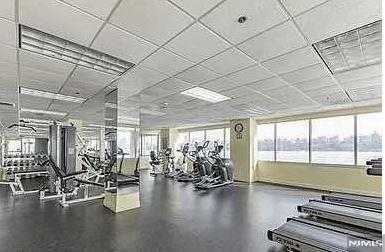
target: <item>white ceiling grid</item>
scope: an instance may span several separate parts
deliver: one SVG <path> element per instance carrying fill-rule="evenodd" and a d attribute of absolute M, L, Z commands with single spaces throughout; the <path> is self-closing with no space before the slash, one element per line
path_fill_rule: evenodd
<path fill-rule="evenodd" d="M 111 83 L 118 84 L 125 98 L 143 92 L 143 105 L 163 113 L 143 116 L 143 124 L 150 127 L 175 126 L 182 124 L 229 119 L 233 117 L 253 116 L 296 109 L 318 109 L 341 103 L 356 106 L 346 96 L 344 88 L 356 102 L 381 98 L 381 64 L 338 74 L 332 76 L 312 47 L 312 43 L 381 19 L 381 0 L 263 0 L 259 1 L 247 0 L 143 0 L 139 1 L 131 0 L 5 0 L 0 11 L 0 30 L 3 34 L 0 38 L 0 79 L 2 87 L 7 81 L 15 77 L 16 69 L 7 63 L 15 62 L 16 35 L 15 12 L 19 17 L 20 23 L 135 63 L 136 67 L 117 78 L 57 60 L 21 51 L 20 56 L 20 85 L 32 88 L 86 98 L 90 98 Z M 212 104 L 181 95 L 180 91 L 197 86 L 203 87 L 234 98 L 217 104 Z M 47 109 L 69 112 L 80 117 L 80 113 L 92 115 L 89 106 L 77 107 L 73 105 L 50 101 Z M 241 24 L 236 20 L 243 15 L 247 17 L 246 22 Z M 2 88 L 0 95 L 1 100 L 7 97 Z M 20 4 L 15 11 L 15 2 Z M 37 103 L 29 102 L 31 106 Z"/>

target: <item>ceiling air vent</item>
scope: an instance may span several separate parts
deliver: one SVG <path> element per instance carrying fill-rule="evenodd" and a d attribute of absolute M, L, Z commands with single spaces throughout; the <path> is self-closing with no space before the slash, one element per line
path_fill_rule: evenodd
<path fill-rule="evenodd" d="M 57 59 L 61 60 L 110 74 L 119 76 L 134 66 L 134 64 L 115 57 L 78 44 L 38 30 L 23 25 L 19 25 L 19 30 L 20 36 L 19 47 L 22 49 Z"/>
<path fill-rule="evenodd" d="M 334 74 L 374 64 L 380 63 L 382 54 L 381 50 L 382 40 L 382 21 L 380 20 L 375 22 L 338 35 L 318 42 L 312 45 L 316 50 L 332 74 Z"/>

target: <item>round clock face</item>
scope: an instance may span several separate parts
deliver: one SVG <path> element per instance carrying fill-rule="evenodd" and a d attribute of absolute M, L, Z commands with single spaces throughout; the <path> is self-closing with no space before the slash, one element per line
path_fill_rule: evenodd
<path fill-rule="evenodd" d="M 237 123 L 234 127 L 235 132 L 240 133 L 244 130 L 242 129 L 244 129 L 242 124 L 241 123 Z"/>

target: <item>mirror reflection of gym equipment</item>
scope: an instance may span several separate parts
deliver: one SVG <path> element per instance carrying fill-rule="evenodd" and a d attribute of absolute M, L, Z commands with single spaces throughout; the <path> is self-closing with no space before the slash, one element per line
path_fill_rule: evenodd
<path fill-rule="evenodd" d="M 238 252 L 260 251 L 277 252 L 377 252 L 382 251 L 382 159 L 383 155 L 382 6 L 382 0 L 70 0 L 2 0 L 0 8 L 0 251 L 34 251 L 77 252 L 81 251 Z"/>

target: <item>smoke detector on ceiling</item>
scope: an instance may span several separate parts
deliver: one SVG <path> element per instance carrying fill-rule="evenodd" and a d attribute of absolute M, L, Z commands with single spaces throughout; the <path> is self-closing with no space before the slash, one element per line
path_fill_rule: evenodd
<path fill-rule="evenodd" d="M 245 23 L 247 19 L 247 17 L 246 16 L 242 16 L 238 18 L 238 23 Z"/>

